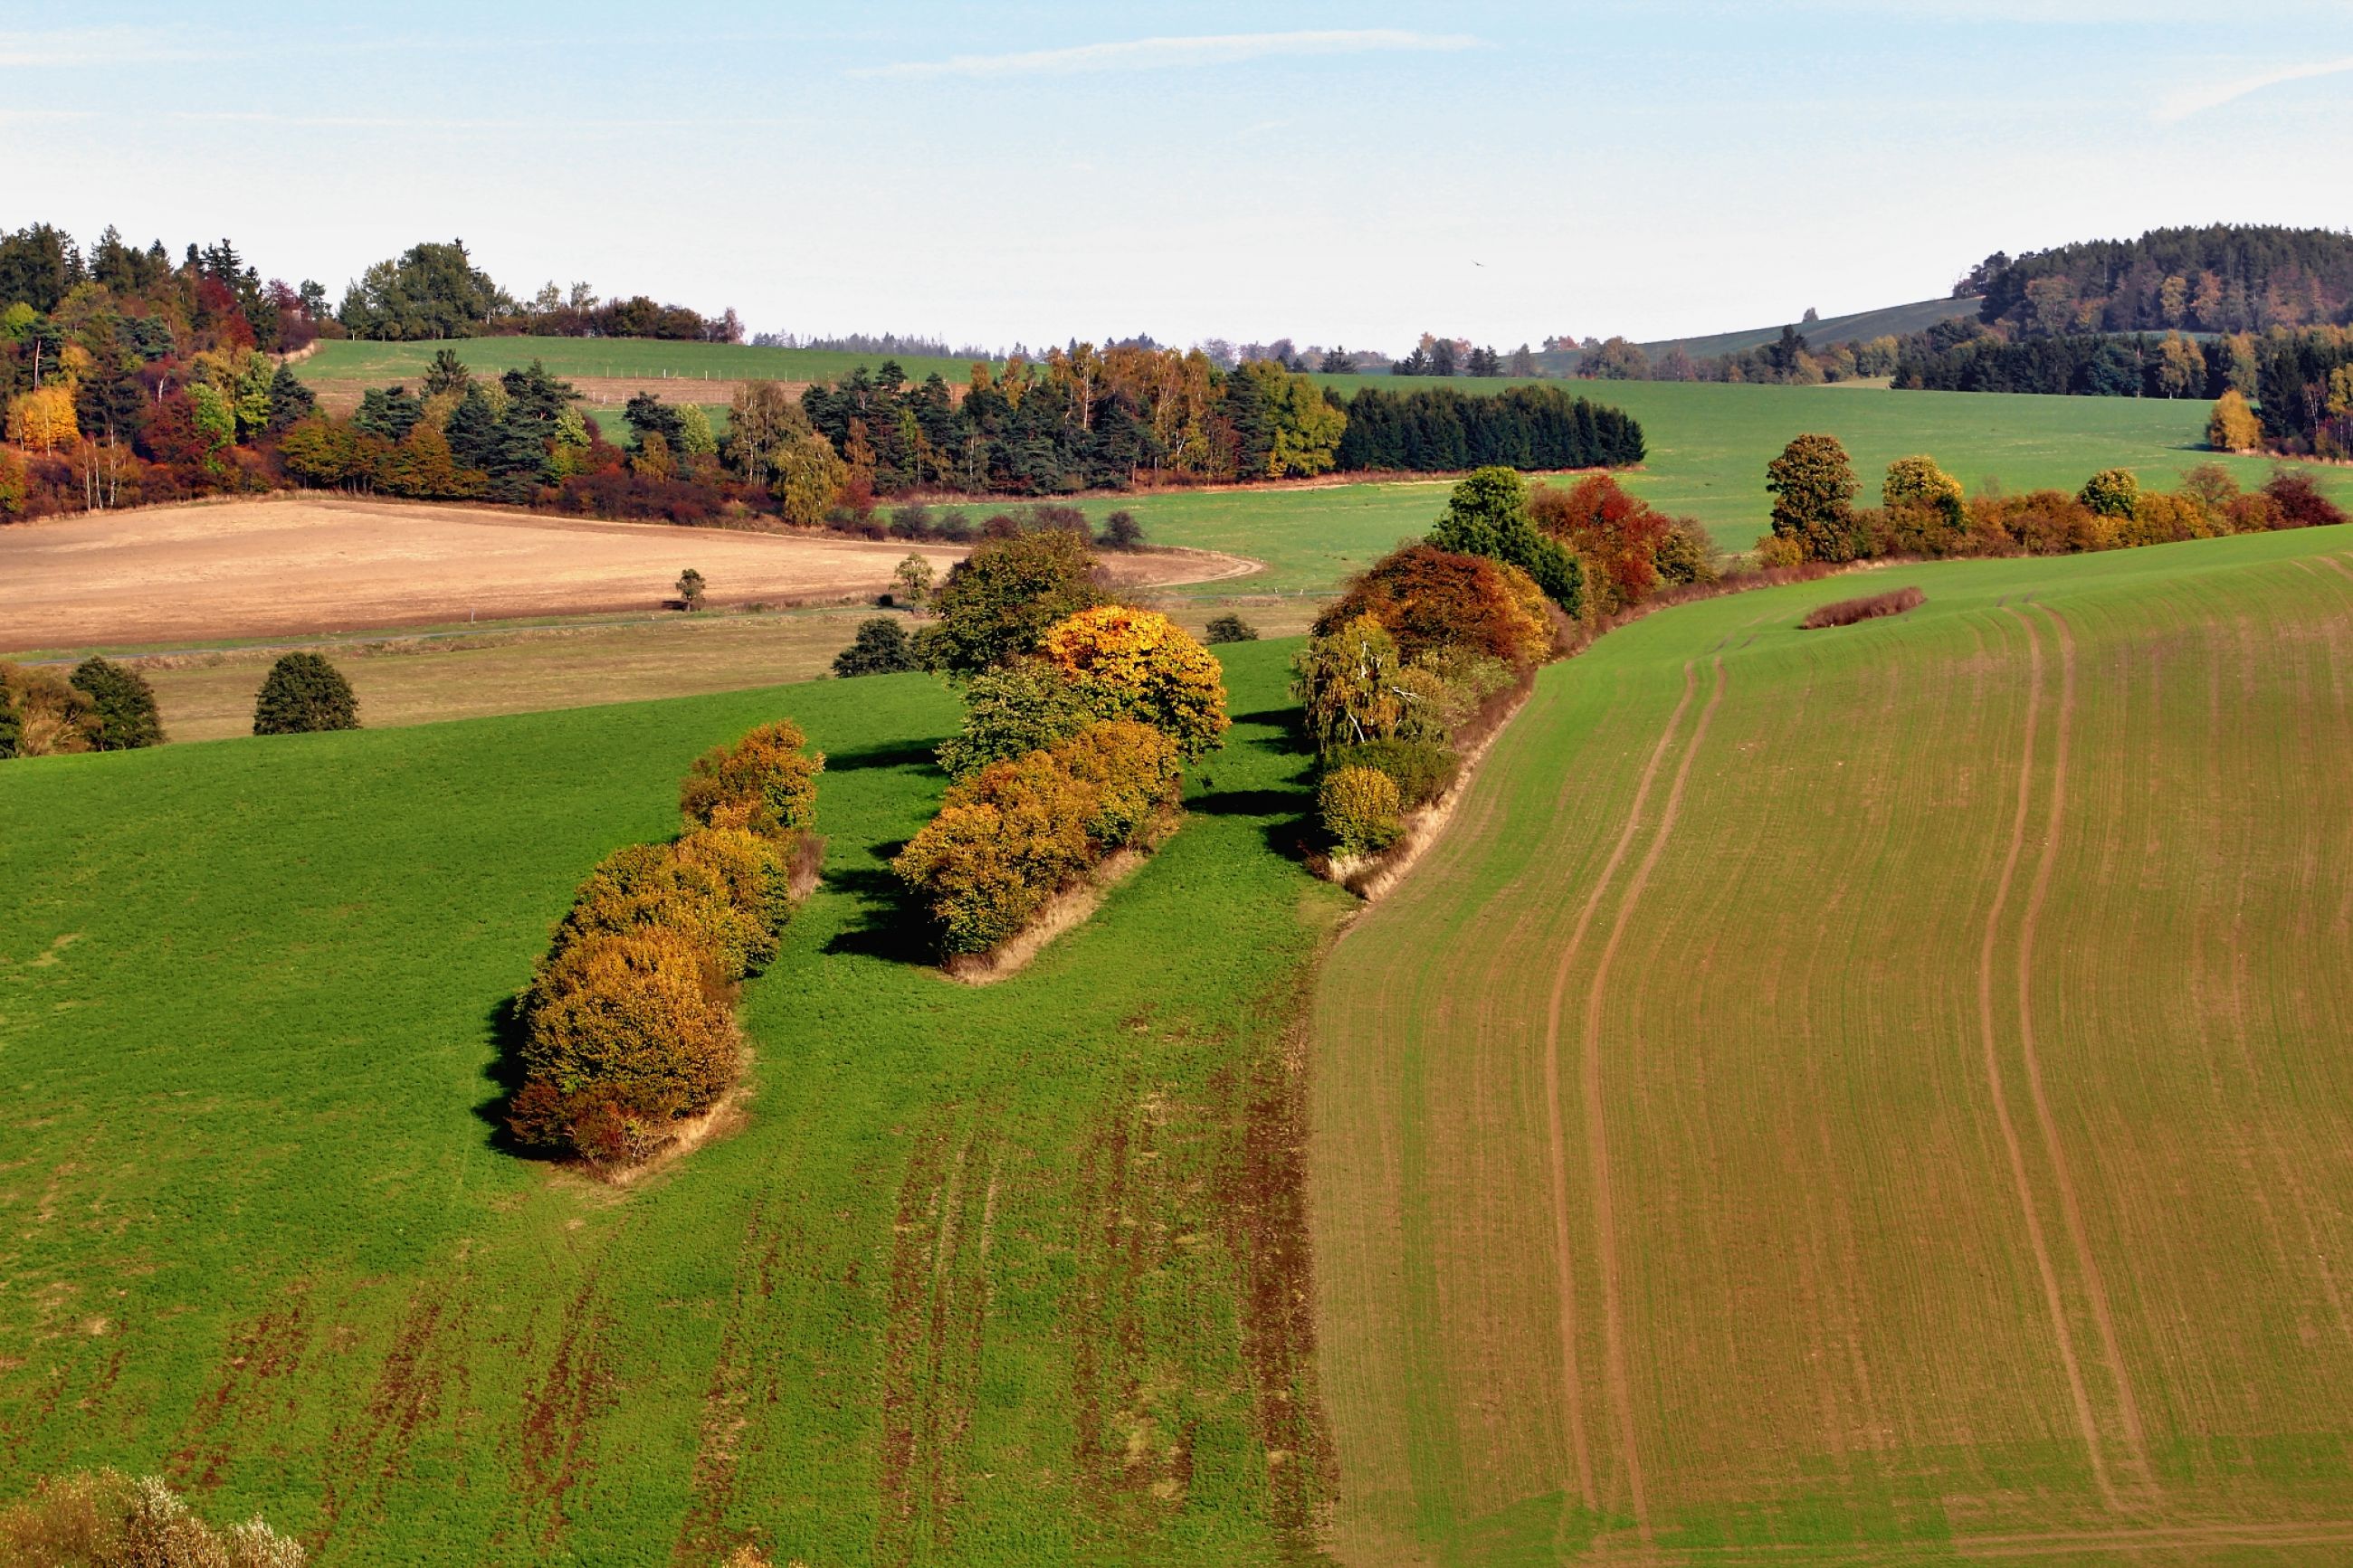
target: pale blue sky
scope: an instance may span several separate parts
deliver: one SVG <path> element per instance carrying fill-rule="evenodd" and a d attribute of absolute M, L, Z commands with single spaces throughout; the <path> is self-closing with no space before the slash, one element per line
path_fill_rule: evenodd
<path fill-rule="evenodd" d="M 2065 0 L 1873 4 L 1253 5 L 459 5 L 419 0 L 370 17 L 269 3 L 198 13 L 184 5 L 0 6 L 0 225 L 52 220 L 87 239 L 111 220 L 139 242 L 230 236 L 268 273 L 320 278 L 335 295 L 362 267 L 419 238 L 462 236 L 496 279 L 522 293 L 549 279 L 739 310 L 753 330 L 924 331 L 993 343 L 1148 331 L 1166 342 L 1276 337 L 1401 351 L 1424 328 L 1506 345 L 1558 333 L 1659 337 L 1830 314 L 1938 294 L 1983 253 L 2214 220 L 2353 225 L 2353 4 Z"/>

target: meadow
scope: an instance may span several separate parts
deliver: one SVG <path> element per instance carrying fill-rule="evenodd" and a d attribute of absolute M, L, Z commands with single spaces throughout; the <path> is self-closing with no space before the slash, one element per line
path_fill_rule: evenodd
<path fill-rule="evenodd" d="M 2337 792 L 2353 725 L 2353 529 L 2335 527 L 2073 558 L 1895 567 L 1658 613 L 1547 671 L 1416 874 L 1354 924 L 1322 969 L 1314 1008 L 1310 1184 L 1321 1359 L 1336 1475 L 1331 1547 L 1347 1563 L 1546 1563 L 1604 1554 L 1650 1563 L 2050 1561 L 2342 1562 L 2353 1548 L 2353 1310 L 2343 1262 L 2353 1244 L 2353 984 L 2347 969 L 2353 829 Z M 1926 595 L 1909 614 L 1831 630 L 1797 629 L 1817 604 L 1909 584 Z"/>
<path fill-rule="evenodd" d="M 1236 729 L 1191 784 L 1189 821 L 1150 862 L 1017 979 L 977 990 L 927 970 L 882 862 L 937 806 L 929 748 L 955 721 L 954 699 L 930 678 L 901 676 L 427 726 L 11 763 L 0 796 L 0 1077 L 19 1110 L 0 1168 L 0 1486 L 100 1463 L 168 1475 L 220 1519 L 259 1510 L 313 1543 L 316 1562 L 712 1562 L 749 1540 L 783 1562 L 1288 1561 L 1298 1550 L 1319 1475 L 1299 1251 L 1296 1080 L 1284 1027 L 1347 900 L 1287 854 L 1307 799 L 1281 643 L 1227 650 Z M 744 1004 L 755 1058 L 733 1130 L 625 1191 L 504 1151 L 491 1122 L 505 1009 L 581 876 L 612 847 L 671 830 L 677 776 L 702 749 L 786 713 L 831 757 L 820 788 L 827 877 Z"/>
<path fill-rule="evenodd" d="M 2258 485 L 2272 468 L 2269 460 L 2214 454 L 2202 446 L 2208 405 L 2197 402 L 1642 382 L 1567 383 L 1571 392 L 1623 408 L 1642 422 L 1650 451 L 1645 465 L 1623 477 L 1628 487 L 1663 510 L 1699 518 L 1726 552 L 1749 550 L 1769 524 L 1765 468 L 1793 436 L 1811 430 L 1834 434 L 1849 447 L 1866 503 L 1874 503 L 1884 468 L 1896 458 L 1925 451 L 1976 492 L 1991 480 L 2011 493 L 2050 486 L 2073 492 L 2094 472 L 2112 466 L 2135 469 L 2145 484 L 2170 489 L 2182 470 L 2219 460 L 2245 486 Z M 1126 506 L 1156 542 L 1226 550 L 1265 561 L 1270 570 L 1253 587 L 1323 594 L 1407 537 L 1425 531 L 1444 504 L 1449 480 L 1162 493 L 1089 501 L 1092 513 Z M 2326 466 L 2314 469 L 2325 490 L 2353 505 L 2353 470 Z M 1342 385 L 1413 386 L 1395 377 L 1328 378 Z"/>

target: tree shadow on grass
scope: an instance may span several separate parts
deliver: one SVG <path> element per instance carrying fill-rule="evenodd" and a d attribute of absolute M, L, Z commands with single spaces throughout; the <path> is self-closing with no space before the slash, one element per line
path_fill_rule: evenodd
<path fill-rule="evenodd" d="M 501 996 L 486 1016 L 486 1030 L 496 1050 L 480 1075 L 497 1091 L 473 1107 L 473 1114 L 488 1128 L 487 1145 L 512 1157 L 540 1163 L 558 1158 L 553 1152 L 525 1146 L 515 1141 L 509 1128 L 508 1115 L 512 1099 L 523 1083 L 522 1051 L 524 1031 L 518 994 Z"/>
<path fill-rule="evenodd" d="M 928 940 L 930 923 L 899 877 L 881 868 L 859 868 L 827 871 L 823 883 L 828 889 L 849 894 L 860 903 L 855 922 L 836 932 L 822 949 L 826 953 L 853 953 L 892 963 L 922 965 L 934 958 Z M 894 857 L 904 845 L 877 846 L 876 853 L 886 861 Z"/>
<path fill-rule="evenodd" d="M 877 746 L 828 753 L 825 762 L 828 773 L 935 765 L 936 744 L 910 744 Z"/>

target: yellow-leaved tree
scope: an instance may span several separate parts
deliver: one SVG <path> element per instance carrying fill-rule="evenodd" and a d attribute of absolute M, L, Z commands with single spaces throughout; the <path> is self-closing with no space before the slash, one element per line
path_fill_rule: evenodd
<path fill-rule="evenodd" d="M 6 437 L 27 450 L 47 453 L 61 447 L 69 447 L 79 436 L 71 394 L 64 384 L 53 384 L 18 395 L 7 405 Z"/>
<path fill-rule="evenodd" d="M 2260 424 L 2245 398 L 2235 387 L 2225 391 L 2214 405 L 2208 428 L 2208 445 L 2218 450 L 2242 452 L 2255 450 L 2261 447 L 2262 434 Z"/>
<path fill-rule="evenodd" d="M 1080 611 L 1047 629 L 1037 650 L 1043 659 L 1097 698 L 1107 711 L 1146 723 L 1166 734 L 1185 757 L 1194 759 L 1218 745 L 1229 723 L 1220 663 L 1205 647 L 1162 614 L 1113 604 Z"/>

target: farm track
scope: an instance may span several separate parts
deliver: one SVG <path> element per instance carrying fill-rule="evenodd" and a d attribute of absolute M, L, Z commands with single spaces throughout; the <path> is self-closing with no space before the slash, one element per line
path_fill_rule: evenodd
<path fill-rule="evenodd" d="M 1313 1168 L 1321 1339 L 1339 1477 L 1328 1544 L 1342 1562 L 1905 1563 L 1928 1560 L 2333 1561 L 2348 1540 L 2353 1335 L 2340 1260 L 2353 1227 L 2353 1084 L 2334 1043 L 2353 1033 L 2353 826 L 2322 804 L 2353 763 L 2353 582 L 2337 536 L 2317 535 L 2107 562 L 1922 569 L 1929 606 L 1895 625 L 1800 635 L 1789 628 L 1827 589 L 1780 590 L 1653 616 L 1550 672 L 1419 868 L 1350 931 L 1318 993 Z"/>

